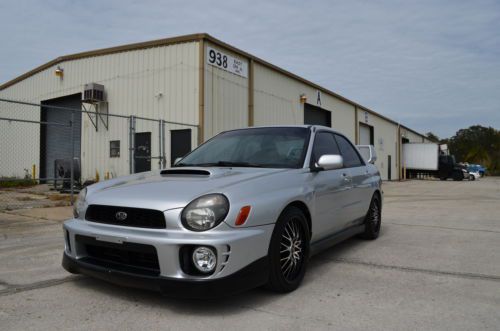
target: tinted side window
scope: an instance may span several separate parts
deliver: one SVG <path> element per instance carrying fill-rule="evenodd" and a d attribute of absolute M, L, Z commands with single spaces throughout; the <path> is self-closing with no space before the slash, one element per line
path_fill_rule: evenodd
<path fill-rule="evenodd" d="M 338 144 L 341 153 L 343 158 L 344 166 L 345 167 L 355 167 L 363 165 L 363 163 L 358 154 L 350 142 L 345 138 L 341 136 L 335 134 L 335 138 Z"/>
<path fill-rule="evenodd" d="M 315 161 L 319 160 L 322 155 L 333 154 L 339 155 L 340 153 L 336 142 L 335 141 L 333 134 L 326 132 L 320 132 L 316 134 L 313 149 L 313 156 Z"/>

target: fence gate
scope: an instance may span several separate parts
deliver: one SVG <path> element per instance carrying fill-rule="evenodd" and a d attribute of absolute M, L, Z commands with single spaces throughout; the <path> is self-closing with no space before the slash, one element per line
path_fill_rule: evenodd
<path fill-rule="evenodd" d="M 49 112 L 57 112 L 57 109 L 45 109 L 39 106 L 36 108 L 37 112 L 29 111 L 34 106 L 26 104 L 9 102 L 1 100 L 0 106 L 0 210 L 8 209 L 41 207 L 45 206 L 50 199 L 51 193 L 55 190 L 69 194 L 67 198 L 59 197 L 58 204 L 64 203 L 69 204 L 72 200 L 75 187 L 72 183 L 78 182 L 80 178 L 80 162 L 75 146 L 75 117 L 75 113 L 70 111 L 62 112 L 63 116 L 55 116 Z"/>

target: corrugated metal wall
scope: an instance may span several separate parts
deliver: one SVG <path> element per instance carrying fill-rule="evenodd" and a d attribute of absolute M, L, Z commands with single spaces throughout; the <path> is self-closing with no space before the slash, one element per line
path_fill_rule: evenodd
<path fill-rule="evenodd" d="M 355 130 L 354 123 L 354 106 L 340 100 L 326 93 L 320 93 L 321 105 L 317 104 L 317 95 L 318 91 L 314 88 L 290 77 L 284 75 L 272 69 L 256 63 L 254 69 L 254 123 L 256 126 L 261 125 L 300 125 L 304 124 L 304 106 L 300 101 L 300 97 L 303 93 L 307 98 L 307 102 L 332 112 L 332 127 L 337 130 L 343 133 L 354 141 Z"/>
<path fill-rule="evenodd" d="M 199 42 L 190 42 L 179 44 L 124 52 L 69 61 L 59 64 L 64 70 L 64 79 L 60 79 L 54 75 L 55 66 L 31 76 L 0 92 L 0 97 L 38 103 L 44 100 L 82 92 L 85 83 L 96 82 L 105 86 L 110 113 L 128 115 L 134 115 L 198 125 L 199 75 Z M 109 118 L 109 130 L 105 130 L 101 125 L 97 133 L 88 118 L 84 113 L 82 124 L 82 162 L 83 178 L 94 178 L 96 170 L 102 175 L 108 171 L 117 176 L 129 173 L 128 150 L 128 121 L 124 119 Z M 158 124 L 137 121 L 137 132 L 146 131 L 152 132 L 152 155 L 158 154 Z M 39 144 L 39 139 L 24 146 L 18 145 L 19 149 L 24 150 L 31 156 L 23 162 L 23 166 L 34 164 L 38 167 L 39 155 L 31 152 L 34 144 Z M 119 158 L 109 158 L 109 140 L 121 140 L 121 152 Z M 21 116 L 35 120 L 40 120 L 40 112 L 31 110 L 22 115 L 11 112 L 1 115 L 15 117 Z M 178 125 L 167 125 L 166 130 L 188 128 Z M 169 134 L 167 130 L 165 146 L 169 157 Z M 193 127 L 193 148 L 197 141 L 197 131 Z M 157 162 L 152 161 L 153 169 L 158 168 Z"/>
<path fill-rule="evenodd" d="M 398 152 L 397 154 L 398 149 L 397 138 L 398 126 L 386 120 L 371 113 L 358 109 L 358 121 L 374 127 L 374 144 L 377 154 L 377 159 L 376 164 L 381 174 L 383 180 L 388 180 L 388 155 L 391 155 L 391 180 L 399 179 L 398 162 L 397 163 Z"/>
<path fill-rule="evenodd" d="M 239 128 L 248 127 L 248 78 L 242 77 L 208 64 L 205 57 L 205 94 L 204 109 L 205 113 L 204 118 L 204 138 L 206 140 L 222 131 Z M 211 47 L 248 63 L 246 59 L 228 50 L 209 43 L 205 44 L 205 53 L 207 47 Z"/>
<path fill-rule="evenodd" d="M 172 45 L 124 52 L 69 61 L 59 64 L 64 70 L 64 79 L 60 79 L 54 75 L 55 66 L 31 76 L 0 92 L 0 97 L 38 103 L 45 100 L 82 92 L 85 83 L 95 82 L 105 85 L 110 113 L 140 116 L 199 125 L 199 78 L 200 52 L 199 41 Z M 300 100 L 300 95 L 306 95 L 308 103 L 319 106 L 331 112 L 332 127 L 343 133 L 354 142 L 356 133 L 355 106 L 321 91 L 321 106 L 317 102 L 318 89 L 255 61 L 253 75 L 254 125 L 304 124 L 304 107 Z M 242 77 L 207 64 L 205 55 L 204 74 L 204 140 L 208 139 L 221 131 L 248 126 L 249 110 L 249 77 Z M 82 118 L 82 160 L 83 178 L 94 178 L 96 171 L 102 176 L 109 171 L 113 177 L 129 173 L 129 121 L 125 119 L 109 118 L 109 130 L 105 130 L 101 125 L 97 133 L 86 114 Z M 13 140 L 17 151 L 21 151 L 22 157 L 11 164 L 2 166 L 11 174 L 22 174 L 24 168 L 29 168 L 35 163 L 39 169 L 39 132 L 36 126 L 26 126 L 26 130 L 12 129 L 12 124 L 0 121 L 0 147 L 2 151 L 11 150 Z M 392 179 L 398 179 L 397 125 L 371 113 L 367 117 L 368 124 L 374 125 L 374 138 L 379 158 L 377 162 L 383 177 L 387 178 L 387 155 L 391 155 Z M 158 123 L 137 120 L 135 132 L 151 132 L 152 156 L 159 156 Z M 41 111 L 29 111 L 28 107 L 22 112 L 1 108 L 0 116 L 39 120 Z M 170 164 L 169 130 L 191 128 L 184 125 L 167 125 L 165 146 L 168 164 Z M 120 140 L 120 158 L 109 158 L 109 144 L 110 140 Z M 247 63 L 248 58 L 206 41 L 204 46 L 218 49 Z M 421 142 L 423 137 L 403 128 L 401 133 L 413 142 Z M 196 128 L 192 128 L 192 146 L 196 146 L 198 140 Z M 358 109 L 358 122 L 365 122 L 365 112 Z M 152 169 L 158 168 L 158 160 L 152 159 Z M 24 139 L 28 129 L 31 133 L 30 140 Z"/>

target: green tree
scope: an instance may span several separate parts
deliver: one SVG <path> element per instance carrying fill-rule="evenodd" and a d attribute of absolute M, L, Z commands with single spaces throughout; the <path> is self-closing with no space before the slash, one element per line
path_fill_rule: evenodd
<path fill-rule="evenodd" d="M 475 125 L 468 128 L 459 130 L 454 136 L 449 139 L 448 144 L 451 153 L 455 155 L 457 161 L 472 163 L 477 164 L 481 164 L 487 168 L 491 174 L 500 174 L 500 131 L 497 130 L 491 127 L 484 127 L 479 125 Z"/>
<path fill-rule="evenodd" d="M 440 142 L 440 138 L 435 134 L 432 132 L 427 132 L 426 135 L 427 138 L 436 143 L 439 143 Z"/>

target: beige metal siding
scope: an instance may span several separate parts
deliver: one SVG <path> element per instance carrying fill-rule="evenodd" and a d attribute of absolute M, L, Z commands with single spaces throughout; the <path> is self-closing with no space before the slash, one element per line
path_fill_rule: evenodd
<path fill-rule="evenodd" d="M 379 170 L 383 180 L 388 180 L 388 155 L 391 155 L 391 179 L 394 180 L 399 179 L 399 174 L 397 166 L 397 134 L 398 126 L 384 119 L 372 114 L 359 109 L 358 110 L 358 121 L 373 126 L 374 130 L 374 143 L 377 155 L 377 161 L 375 163 Z"/>
<path fill-rule="evenodd" d="M 412 143 L 419 143 L 426 142 L 424 137 L 409 130 L 403 128 L 401 129 L 402 135 L 402 136 L 408 139 Z"/>
<path fill-rule="evenodd" d="M 297 80 L 257 63 L 255 63 L 254 72 L 254 123 L 256 126 L 263 125 L 300 125 L 304 124 L 304 109 L 303 105 L 300 101 L 300 97 L 303 93 L 307 98 L 307 102 L 317 106 L 317 90 Z M 341 132 L 354 141 L 354 106 L 325 93 L 321 93 L 321 108 L 331 111 L 332 127 Z"/>
<path fill-rule="evenodd" d="M 105 86 L 110 113 L 139 116 L 198 125 L 199 78 L 199 51 L 198 42 L 185 43 L 131 51 L 67 61 L 59 64 L 64 70 L 64 79 L 60 79 L 54 75 L 55 66 L 33 75 L 1 91 L 0 97 L 38 103 L 44 100 L 82 92 L 85 83 L 96 82 Z M 128 150 L 128 119 L 109 118 L 109 130 L 105 130 L 101 125 L 97 133 L 88 118 L 84 113 L 82 125 L 82 162 L 83 178 L 93 178 L 97 169 L 103 179 L 105 173 L 109 172 L 113 175 L 123 175 L 129 173 Z M 156 122 L 149 123 L 138 120 L 137 132 L 148 131 L 152 132 L 152 156 L 158 156 L 158 126 Z M 109 158 L 109 140 L 121 140 L 121 156 L 117 158 Z M 166 125 L 166 153 L 169 165 L 170 147 L 168 130 L 173 129 L 190 128 L 178 125 Z M 34 151 L 23 165 L 13 166 L 21 168 L 33 164 L 38 165 L 39 157 Z M 31 110 L 30 114 L 21 115 L 36 120 L 40 120 L 40 112 Z M 193 148 L 197 145 L 197 131 L 193 127 Z M 28 143 L 29 147 L 36 145 L 35 151 L 39 148 L 39 139 Z M 17 117 L 20 115 L 10 112 L 1 116 Z M 152 160 L 152 169 L 158 168 L 158 160 Z M 24 151 L 31 151 L 23 146 L 19 146 Z"/>
<path fill-rule="evenodd" d="M 205 93 L 204 138 L 206 140 L 222 131 L 239 128 L 248 127 L 248 78 L 242 77 L 208 64 L 205 56 Z M 207 47 L 211 47 L 248 63 L 247 59 L 242 57 L 237 54 L 210 43 L 205 43 L 205 53 Z"/>

